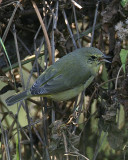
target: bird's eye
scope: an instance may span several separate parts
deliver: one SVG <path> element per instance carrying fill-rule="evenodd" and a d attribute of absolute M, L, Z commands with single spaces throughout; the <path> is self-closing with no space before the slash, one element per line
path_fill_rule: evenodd
<path fill-rule="evenodd" d="M 96 56 L 91 56 L 91 57 L 94 61 L 96 58 Z"/>

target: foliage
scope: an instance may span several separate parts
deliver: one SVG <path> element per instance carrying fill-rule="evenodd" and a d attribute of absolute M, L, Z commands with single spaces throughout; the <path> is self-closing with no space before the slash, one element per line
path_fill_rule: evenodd
<path fill-rule="evenodd" d="M 121 0 L 121 4 L 123 7 L 127 7 L 125 6 L 128 5 L 128 0 Z"/>
<path fill-rule="evenodd" d="M 97 1 L 93 0 L 89 1 L 88 0 L 70 1 L 66 0 L 52 1 L 34 1 L 29 1 L 24 0 L 20 1 L 0 1 L 0 35 L 1 39 L 0 52 L 0 108 L 1 146 L 0 159 L 43 159 L 48 160 L 52 159 L 61 160 L 74 160 L 95 159 L 109 160 L 114 159 L 119 160 L 123 158 L 128 159 L 127 149 L 128 141 L 127 134 L 128 118 L 128 61 L 127 57 L 128 49 L 127 45 L 128 43 L 128 23 L 127 0 L 113 0 L 109 0 Z M 101 50 L 106 55 L 112 57 L 108 59 L 112 63 L 105 63 L 99 74 L 87 89 L 75 98 L 68 101 L 60 102 L 55 102 L 49 99 L 37 97 L 31 98 L 10 107 L 5 104 L 5 99 L 17 92 L 22 91 L 30 87 L 38 76 L 52 63 L 67 54 L 78 48 L 87 46 L 93 46 Z M 39 16 L 37 6 L 41 15 Z M 120 69 L 122 65 L 124 72 Z"/>
<path fill-rule="evenodd" d="M 121 48 L 120 56 L 123 69 L 123 70 L 125 74 L 125 66 L 127 61 L 128 55 L 128 50 L 122 49 Z"/>

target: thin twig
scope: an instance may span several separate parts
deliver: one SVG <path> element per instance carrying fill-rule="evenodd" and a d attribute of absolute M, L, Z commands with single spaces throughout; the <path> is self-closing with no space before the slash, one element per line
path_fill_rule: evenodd
<path fill-rule="evenodd" d="M 79 104 L 76 109 L 74 112 L 76 115 L 76 112 L 78 112 L 78 114 L 76 118 L 75 123 L 78 124 L 79 118 L 81 113 L 82 107 L 84 100 L 84 95 L 85 91 L 86 90 L 82 91 L 80 99 Z M 76 126 L 74 126 L 72 133 L 75 134 L 76 128 Z M 78 107 L 78 111 L 75 111 L 77 110 L 77 109 Z"/>
<path fill-rule="evenodd" d="M 7 2 L 6 1 L 1 3 L 0 10 L 1 8 L 4 8 L 15 3 L 19 3 L 19 1 L 14 1 L 12 0 L 12 2 L 8 3 L 8 1 Z M 7 4 L 6 4 L 7 3 Z"/>
<path fill-rule="evenodd" d="M 47 123 L 46 119 L 47 121 L 46 117 L 47 113 L 47 109 L 46 106 L 47 108 L 46 103 L 43 108 L 42 106 L 42 113 L 43 117 L 42 121 L 43 129 L 43 134 L 44 138 L 43 136 L 44 146 L 46 148 L 44 148 L 46 155 L 47 158 L 45 159 L 50 160 L 50 157 L 48 149 L 48 139 L 47 132 L 47 128 L 46 121 Z M 41 100 L 42 102 L 42 97 Z M 45 103 L 45 100 L 44 101 Z"/>
<path fill-rule="evenodd" d="M 51 41 L 52 55 L 52 61 L 54 64 L 55 60 L 55 46 L 54 33 L 54 29 L 55 17 L 53 17 L 53 23 L 52 36 Z M 55 111 L 53 107 L 52 109 L 52 114 L 51 112 L 52 120 L 52 124 L 55 120 Z"/>
<path fill-rule="evenodd" d="M 52 62 L 54 65 L 55 61 L 55 47 L 54 34 L 54 30 L 53 28 L 52 33 L 51 43 L 52 53 Z M 53 21 L 54 21 L 54 20 L 53 19 Z"/>
<path fill-rule="evenodd" d="M 79 47 L 81 48 L 81 44 L 80 39 L 79 30 L 77 20 L 76 13 L 75 9 L 74 4 L 72 4 L 74 16 L 76 28 L 78 40 Z"/>
<path fill-rule="evenodd" d="M 56 9 L 55 7 L 56 12 L 55 13 L 54 20 L 53 29 L 56 30 L 57 23 L 58 17 L 58 11 L 59 1 L 57 0 L 56 5 Z"/>
<path fill-rule="evenodd" d="M 115 84 L 115 90 L 117 90 L 117 87 L 119 75 L 121 71 L 122 67 L 123 69 L 123 64 L 119 69 L 116 79 Z"/>
<path fill-rule="evenodd" d="M 73 44 L 75 48 L 76 50 L 77 48 L 77 47 L 76 43 L 74 39 L 74 37 L 71 30 L 70 25 L 69 25 L 67 17 L 65 12 L 63 8 L 62 13 L 64 17 L 65 23 L 66 24 L 71 37 Z"/>
<path fill-rule="evenodd" d="M 77 7 L 77 8 L 82 9 L 82 6 L 78 4 L 78 3 L 73 0 L 70 1 Z"/>
<path fill-rule="evenodd" d="M 21 148 L 20 141 L 21 143 L 20 139 L 20 135 L 19 126 L 20 128 L 19 124 L 18 117 L 16 117 L 17 123 L 16 121 L 17 125 L 17 131 L 18 143 L 18 150 L 20 160 L 21 158 Z"/>
<path fill-rule="evenodd" d="M 8 33 L 11 25 L 16 12 L 19 6 L 19 2 L 20 3 L 18 0 L 16 7 L 15 5 L 15 8 L 10 19 L 5 31 L 2 38 L 3 43 L 4 43 Z"/>
<path fill-rule="evenodd" d="M 24 48 L 28 53 L 29 55 L 33 55 L 32 54 L 28 48 L 20 38 L 17 34 L 17 38 L 18 40 Z"/>
<path fill-rule="evenodd" d="M 30 139 L 31 144 L 30 142 L 31 150 L 31 159 L 34 160 L 35 160 L 34 156 L 35 158 L 34 153 L 33 146 L 34 148 L 33 139 L 31 127 L 30 123 L 31 125 L 31 119 L 29 115 L 29 111 L 28 106 L 25 100 L 25 107 L 27 115 L 28 124 L 28 128 Z"/>
<path fill-rule="evenodd" d="M 34 61 L 36 57 L 37 56 L 34 55 L 30 56 L 26 58 L 23 60 L 21 60 L 21 65 L 23 65 L 33 61 L 33 59 Z M 11 69 L 10 66 L 8 67 L 3 68 L 2 70 L 4 73 L 10 71 L 8 70 L 14 69 L 18 67 L 19 67 L 19 66 L 18 62 L 17 62 L 13 64 Z M 44 56 L 44 53 L 41 53 L 39 56 L 39 57 Z"/>
<path fill-rule="evenodd" d="M 66 153 L 68 153 L 68 146 L 65 133 L 64 132 L 63 130 L 62 135 L 63 133 L 63 138 L 65 150 Z M 66 156 L 66 160 L 69 160 L 69 156 L 67 154 Z"/>
<path fill-rule="evenodd" d="M 87 160 L 90 160 L 88 158 L 81 154 L 77 152 L 78 153 L 74 152 L 70 152 L 63 155 L 68 155 L 77 157 L 81 157 Z"/>
<path fill-rule="evenodd" d="M 20 56 L 19 51 L 17 39 L 15 27 L 15 24 L 13 27 L 13 33 L 15 44 L 17 56 L 19 66 L 20 72 L 20 76 L 23 89 L 25 90 L 25 86 L 24 82 L 22 69 L 21 64 Z"/>
<path fill-rule="evenodd" d="M 8 131 L 4 130 L 4 133 L 5 137 L 4 135 L 5 139 L 5 144 L 7 157 L 8 160 L 11 160 L 9 147 L 8 136 L 7 132 Z"/>
<path fill-rule="evenodd" d="M 98 11 L 99 4 L 99 0 L 98 1 L 96 5 L 95 15 L 94 20 L 92 34 L 90 47 L 92 47 L 94 38 L 94 34 L 96 22 Z"/>
<path fill-rule="evenodd" d="M 41 26 L 40 26 L 37 31 L 36 35 L 34 37 L 34 50 L 36 58 L 35 60 L 36 66 L 36 68 L 38 76 L 40 75 L 39 70 L 38 58 L 38 54 L 36 44 L 36 40 L 41 28 Z"/>
<path fill-rule="evenodd" d="M 52 63 L 52 55 L 50 42 L 47 32 L 47 31 L 43 22 L 42 18 L 36 4 L 33 0 L 31 1 L 32 3 L 34 8 L 39 20 L 42 27 L 42 28 L 45 38 L 47 45 L 49 56 L 49 65 L 53 64 Z"/>

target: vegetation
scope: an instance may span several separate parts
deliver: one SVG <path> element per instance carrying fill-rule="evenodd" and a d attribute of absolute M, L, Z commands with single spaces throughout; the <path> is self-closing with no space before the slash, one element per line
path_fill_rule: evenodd
<path fill-rule="evenodd" d="M 29 160 L 27 159 L 37 160 L 41 159 L 46 160 L 99 160 L 128 159 L 128 153 L 127 149 L 128 141 L 128 60 L 128 0 L 49 0 L 37 0 L 29 1 L 25 0 L 13 1 L 15 0 L 4 1 L 0 0 L 0 90 L 0 135 L 1 139 L 0 144 L 0 159 L 5 160 L 18 159 Z M 98 48 L 105 54 L 110 55 L 109 61 L 112 63 L 107 63 L 101 67 L 100 73 L 86 90 L 77 97 L 68 101 L 62 102 L 55 102 L 49 99 L 40 97 L 29 98 L 15 105 L 8 107 L 5 102 L 6 98 L 17 92 L 22 91 L 30 87 L 39 75 L 50 65 L 65 55 L 74 50 L 86 46 L 92 46 Z"/>

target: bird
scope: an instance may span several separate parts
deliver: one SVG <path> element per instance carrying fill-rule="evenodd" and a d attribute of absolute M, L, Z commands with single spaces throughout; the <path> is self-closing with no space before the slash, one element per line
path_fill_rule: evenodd
<path fill-rule="evenodd" d="M 10 106 L 25 99 L 38 96 L 45 97 L 49 98 L 55 101 L 66 101 L 71 99 L 75 97 L 89 86 L 97 75 L 98 75 L 101 64 L 105 61 L 108 61 L 105 59 L 106 55 L 104 54 L 98 49 L 94 47 L 84 47 L 75 50 L 67 54 L 50 66 L 39 76 L 32 86 L 32 87 L 22 92 L 18 93 L 15 94 L 9 97 L 5 100 L 7 106 Z"/>

